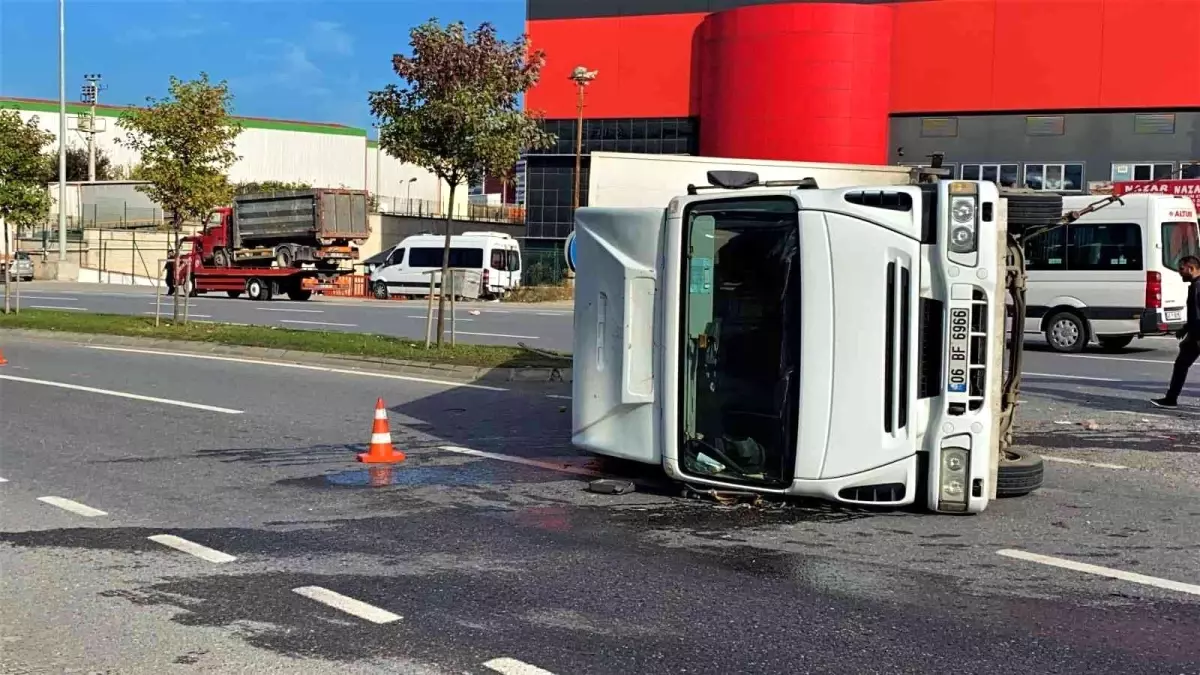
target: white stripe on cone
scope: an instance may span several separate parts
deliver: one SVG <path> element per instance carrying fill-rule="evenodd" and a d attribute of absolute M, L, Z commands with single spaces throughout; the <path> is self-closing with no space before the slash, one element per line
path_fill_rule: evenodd
<path fill-rule="evenodd" d="M 373 433 L 369 442 L 373 445 L 380 444 L 391 444 L 392 440 L 391 439 L 390 433 Z"/>
<path fill-rule="evenodd" d="M 377 408 L 375 411 L 375 419 L 382 419 L 387 420 L 387 413 L 386 409 L 382 408 Z"/>

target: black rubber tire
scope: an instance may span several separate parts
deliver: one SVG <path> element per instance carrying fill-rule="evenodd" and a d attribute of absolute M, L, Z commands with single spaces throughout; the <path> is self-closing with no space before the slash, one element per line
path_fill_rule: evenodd
<path fill-rule="evenodd" d="M 230 262 L 229 255 L 227 251 L 223 249 L 217 249 L 213 255 L 214 266 L 220 268 L 229 267 L 231 263 Z"/>
<path fill-rule="evenodd" d="M 1010 230 L 1016 233 L 1028 227 L 1040 227 L 1055 224 L 1061 220 L 1063 213 L 1063 199 L 1061 195 L 1003 191 L 1002 195 L 1007 202 L 1008 223 Z"/>
<path fill-rule="evenodd" d="M 234 298 L 234 299 L 238 298 L 242 295 L 243 291 L 227 291 L 228 298 Z"/>
<path fill-rule="evenodd" d="M 1083 351 L 1090 339 L 1089 327 L 1085 319 L 1072 311 L 1060 311 L 1051 316 L 1046 322 L 1044 332 L 1048 346 L 1054 351 L 1060 353 L 1079 353 Z M 1073 344 L 1067 345 L 1057 344 L 1052 334 L 1057 323 L 1066 321 L 1074 324 L 1078 337 Z"/>
<path fill-rule="evenodd" d="M 1023 450 L 1009 449 L 999 465 L 997 485 L 997 498 L 1004 498 L 1018 497 L 1027 495 L 1042 487 L 1044 479 L 1044 460 L 1039 456 Z"/>
<path fill-rule="evenodd" d="M 275 262 L 277 267 L 283 269 L 291 268 L 293 261 L 293 255 L 291 250 L 285 247 L 281 247 L 276 251 Z"/>
<path fill-rule="evenodd" d="M 302 289 L 295 289 L 287 291 L 287 296 L 294 301 L 308 301 L 312 296 L 314 291 Z"/>
<path fill-rule="evenodd" d="M 385 281 L 377 281 L 372 286 L 373 297 L 382 300 L 386 300 L 390 298 L 390 292 Z"/>
<path fill-rule="evenodd" d="M 252 278 L 246 281 L 246 292 L 249 299 L 257 301 L 268 301 L 272 299 L 272 291 L 270 282 L 259 278 Z"/>
<path fill-rule="evenodd" d="M 1120 337 L 1100 337 L 1098 340 L 1102 349 L 1107 352 L 1118 352 L 1131 344 L 1134 338 L 1131 336 L 1122 336 Z"/>

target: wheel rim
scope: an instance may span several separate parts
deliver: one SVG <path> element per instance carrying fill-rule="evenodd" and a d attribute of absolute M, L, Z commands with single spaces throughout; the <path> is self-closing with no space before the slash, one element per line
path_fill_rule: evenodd
<path fill-rule="evenodd" d="M 262 288 L 260 282 L 256 281 L 251 281 L 249 287 L 249 294 L 258 297 L 261 293 Z"/>
<path fill-rule="evenodd" d="M 380 299 L 385 298 L 387 291 L 385 284 L 376 284 L 375 289 L 375 296 Z"/>
<path fill-rule="evenodd" d="M 1073 321 L 1069 319 L 1060 319 L 1053 324 L 1051 328 L 1050 335 L 1051 342 L 1057 347 L 1067 349 L 1074 347 L 1078 342 L 1080 338 L 1080 331 L 1078 325 Z"/>

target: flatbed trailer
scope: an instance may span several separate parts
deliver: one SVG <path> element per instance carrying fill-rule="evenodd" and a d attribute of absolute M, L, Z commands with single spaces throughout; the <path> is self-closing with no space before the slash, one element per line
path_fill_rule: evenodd
<path fill-rule="evenodd" d="M 336 279 L 348 272 L 311 269 L 289 268 L 207 267 L 195 266 L 190 269 L 189 285 L 184 285 L 193 295 L 211 292 L 224 292 L 231 298 L 237 298 L 244 294 L 251 300 L 268 301 L 279 295 L 286 295 L 290 300 L 301 301 L 309 300 L 316 291 L 336 290 Z M 174 284 L 168 288 L 168 293 L 173 292 Z"/>

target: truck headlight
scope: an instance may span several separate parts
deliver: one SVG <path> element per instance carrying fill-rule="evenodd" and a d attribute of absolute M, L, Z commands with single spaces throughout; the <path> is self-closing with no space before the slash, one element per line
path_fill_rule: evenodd
<path fill-rule="evenodd" d="M 969 451 L 962 448 L 947 448 L 943 447 L 941 453 L 941 460 L 942 464 L 939 474 L 939 484 L 940 502 L 965 503 L 967 499 L 966 485 L 968 481 L 968 469 Z"/>
<path fill-rule="evenodd" d="M 965 254 L 974 253 L 978 249 L 977 230 L 977 205 L 974 197 L 955 197 L 951 199 L 950 210 L 949 249 L 952 253 Z"/>

